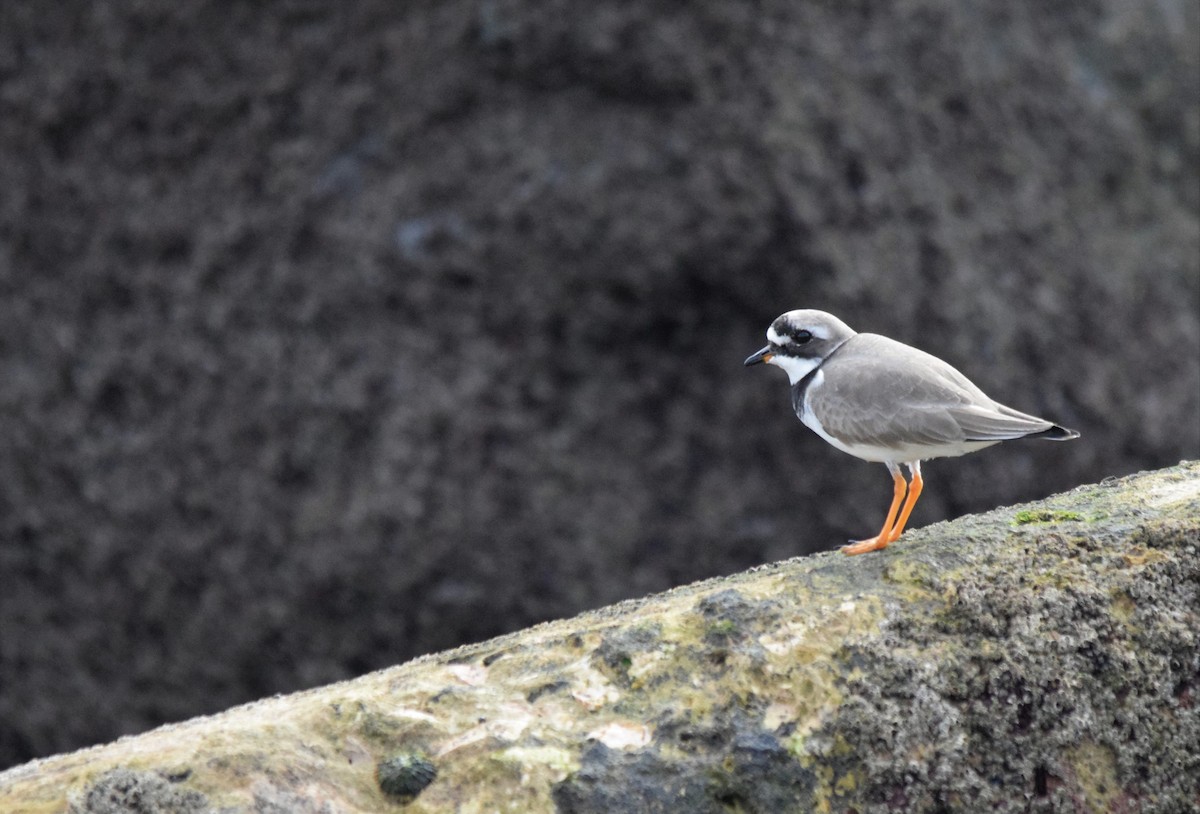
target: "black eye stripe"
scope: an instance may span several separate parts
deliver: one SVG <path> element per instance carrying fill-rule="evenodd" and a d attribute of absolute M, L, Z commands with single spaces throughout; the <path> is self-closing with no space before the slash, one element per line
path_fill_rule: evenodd
<path fill-rule="evenodd" d="M 783 348 L 789 346 L 793 347 L 806 344 L 815 338 L 814 333 L 807 329 L 798 328 L 791 325 L 782 324 L 772 326 L 768 339 L 773 346 Z"/>

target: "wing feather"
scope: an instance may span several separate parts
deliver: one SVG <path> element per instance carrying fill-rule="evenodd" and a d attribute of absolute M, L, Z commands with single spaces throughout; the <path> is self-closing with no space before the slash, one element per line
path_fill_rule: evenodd
<path fill-rule="evenodd" d="M 914 348 L 877 335 L 859 333 L 848 345 L 846 354 L 835 354 L 822 366 L 823 382 L 809 394 L 809 405 L 827 432 L 848 443 L 898 449 L 914 445 L 942 446 L 972 441 L 991 442 L 1016 438 L 1051 428 L 1052 423 L 1008 408 L 993 401 L 959 371 L 943 361 Z"/>

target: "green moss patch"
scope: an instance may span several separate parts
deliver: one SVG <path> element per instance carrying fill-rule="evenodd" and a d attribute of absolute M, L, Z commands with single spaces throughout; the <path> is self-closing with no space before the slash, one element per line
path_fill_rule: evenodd
<path fill-rule="evenodd" d="M 1019 510 L 1014 516 L 1013 521 L 1014 525 L 1042 524 L 1064 522 L 1081 522 L 1085 520 L 1084 516 L 1078 512 L 1072 511 L 1043 509 Z"/>

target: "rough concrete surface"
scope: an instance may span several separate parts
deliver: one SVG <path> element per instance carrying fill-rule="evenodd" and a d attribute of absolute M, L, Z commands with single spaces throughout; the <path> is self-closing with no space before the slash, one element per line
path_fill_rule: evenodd
<path fill-rule="evenodd" d="M 877 529 L 891 488 L 885 472 L 831 450 L 792 418 L 782 375 L 740 368 L 773 317 L 789 307 L 818 307 L 946 357 L 1000 399 L 1083 432 L 1072 445 L 1016 444 L 925 467 L 929 484 L 912 524 L 917 526 L 1200 455 L 1200 7 L 1192 0 L 1149 3 L 909 0 L 894 3 L 450 0 L 273 3 L 3 0 L 0 12 L 0 767 L 281 692 L 317 686 L 555 617 L 838 544 Z"/>
<path fill-rule="evenodd" d="M 1200 461 L 1080 488 L 1035 504 L 1004 508 L 908 533 L 885 551 L 852 558 L 833 552 L 799 558 L 625 603 L 304 693 L 259 702 L 98 747 L 21 766 L 0 775 L 0 809 L 14 814 L 164 812 L 519 812 L 523 814 L 764 814 L 946 812 L 1186 813 L 1200 801 Z"/>

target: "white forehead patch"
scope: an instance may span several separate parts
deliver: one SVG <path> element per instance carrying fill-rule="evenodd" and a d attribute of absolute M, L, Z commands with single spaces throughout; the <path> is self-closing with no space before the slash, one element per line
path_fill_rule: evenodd
<path fill-rule="evenodd" d="M 768 342 L 777 345 L 781 345 L 786 343 L 786 338 L 777 333 L 773 325 L 769 327 L 766 335 Z"/>

